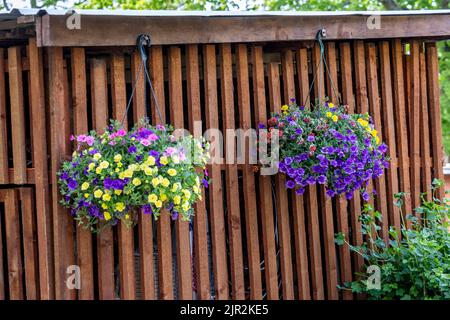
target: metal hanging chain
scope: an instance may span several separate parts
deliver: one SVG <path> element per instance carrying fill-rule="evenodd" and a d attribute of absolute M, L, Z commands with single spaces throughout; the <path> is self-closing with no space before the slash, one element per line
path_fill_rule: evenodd
<path fill-rule="evenodd" d="M 317 64 L 315 69 L 314 70 L 313 80 L 310 86 L 308 94 L 304 102 L 303 103 L 304 106 L 309 99 L 310 99 L 311 93 L 313 89 L 314 84 L 322 64 L 326 73 L 329 78 L 334 95 L 336 96 L 338 100 L 338 105 L 340 102 L 340 97 L 338 93 L 327 64 L 326 62 L 325 55 L 325 51 L 324 44 L 322 40 L 326 35 L 325 29 L 321 29 L 317 32 L 316 36 L 316 40 L 318 43 L 320 47 L 320 59 Z"/>
<path fill-rule="evenodd" d="M 137 37 L 137 46 L 140 53 L 141 63 L 139 67 L 138 72 L 134 80 L 131 95 L 128 101 L 125 113 L 121 122 L 123 125 L 126 118 L 134 96 L 136 89 L 137 84 L 140 77 L 143 69 L 144 69 L 145 77 L 149 85 L 151 93 L 151 97 L 153 98 L 160 122 L 163 123 L 163 119 L 152 83 L 147 66 L 148 57 L 146 52 L 146 48 L 150 49 L 151 45 L 151 39 L 149 35 L 142 34 Z"/>

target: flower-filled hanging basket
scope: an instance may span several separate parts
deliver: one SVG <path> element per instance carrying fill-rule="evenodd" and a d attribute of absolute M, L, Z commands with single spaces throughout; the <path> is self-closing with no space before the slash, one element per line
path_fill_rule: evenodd
<path fill-rule="evenodd" d="M 361 195 L 366 202 L 371 196 L 366 189 L 369 181 L 383 175 L 384 169 L 388 167 L 387 146 L 381 142 L 371 118 L 368 114 L 347 114 L 347 106 L 337 106 L 327 102 L 310 109 L 297 106 L 295 102 L 290 105 L 281 106 L 281 112 L 272 116 L 268 121 L 269 131 L 279 129 L 279 172 L 286 174 L 286 188 L 295 190 L 296 194 L 304 194 L 306 186 L 316 184 L 325 185 L 326 193 L 330 198 L 336 195 L 344 194 L 350 200 L 356 190 L 361 190 Z"/>
<path fill-rule="evenodd" d="M 130 226 L 136 221 L 134 214 L 140 210 L 144 214 L 152 214 L 157 219 L 165 208 L 173 219 L 180 218 L 185 221 L 189 221 L 194 213 L 193 208 L 194 203 L 202 198 L 202 186 L 208 187 L 207 173 L 205 165 L 209 156 L 207 143 L 188 136 L 175 137 L 173 126 L 165 125 L 152 126 L 145 119 L 129 131 L 125 131 L 118 122 L 113 122 L 102 134 L 92 130 L 89 135 L 81 135 L 71 138 L 76 141 L 77 147 L 70 161 L 64 162 L 58 174 L 60 191 L 63 197 L 62 204 L 71 209 L 72 216 L 81 224 L 95 231 L 108 225 L 114 225 L 120 220 Z"/>

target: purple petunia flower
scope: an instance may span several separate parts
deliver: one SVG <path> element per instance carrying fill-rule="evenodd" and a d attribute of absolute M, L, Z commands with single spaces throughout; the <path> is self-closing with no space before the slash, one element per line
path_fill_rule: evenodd
<path fill-rule="evenodd" d="M 287 157 L 284 159 L 284 163 L 289 166 L 290 165 L 291 165 L 293 161 L 292 157 Z"/>
<path fill-rule="evenodd" d="M 369 201 L 370 197 L 368 193 L 366 192 L 368 191 L 363 191 L 361 194 L 362 197 L 364 201 L 367 201 L 365 202 Z"/>
<path fill-rule="evenodd" d="M 74 179 L 69 179 L 68 183 L 68 187 L 70 190 L 74 190 L 78 185 L 77 181 Z"/>
<path fill-rule="evenodd" d="M 307 140 L 307 141 L 312 142 L 316 141 L 315 140 L 315 136 L 313 135 L 308 135 Z"/>
<path fill-rule="evenodd" d="M 291 180 L 288 180 L 286 183 L 286 187 L 289 189 L 291 189 L 295 187 L 295 182 Z"/>
<path fill-rule="evenodd" d="M 295 131 L 295 132 L 297 135 L 301 135 L 303 132 L 304 131 L 300 128 L 297 128 Z"/>
<path fill-rule="evenodd" d="M 153 212 L 151 205 L 147 204 L 148 205 L 145 205 L 142 207 L 144 215 L 145 214 L 152 214 Z"/>
<path fill-rule="evenodd" d="M 305 191 L 305 188 L 301 187 L 299 189 L 298 187 L 295 191 L 296 194 L 299 195 L 303 195 Z"/>
<path fill-rule="evenodd" d="M 151 150 L 148 152 L 149 156 L 152 156 L 157 159 L 159 156 L 160 154 L 161 153 L 155 150 Z"/>
<path fill-rule="evenodd" d="M 132 154 L 136 153 L 137 149 L 136 146 L 133 145 L 128 148 L 128 153 Z"/>
<path fill-rule="evenodd" d="M 172 220 L 177 220 L 179 215 L 180 214 L 176 211 L 173 211 L 171 215 Z"/>
<path fill-rule="evenodd" d="M 63 172 L 60 177 L 62 180 L 66 180 L 70 177 L 69 176 L 67 172 Z"/>
<path fill-rule="evenodd" d="M 205 188 L 208 188 L 209 186 L 209 184 L 207 180 L 205 179 L 203 179 L 202 182 Z"/>
<path fill-rule="evenodd" d="M 326 176 L 322 175 L 321 175 L 317 177 L 317 182 L 320 184 L 324 184 L 328 181 L 327 180 Z"/>

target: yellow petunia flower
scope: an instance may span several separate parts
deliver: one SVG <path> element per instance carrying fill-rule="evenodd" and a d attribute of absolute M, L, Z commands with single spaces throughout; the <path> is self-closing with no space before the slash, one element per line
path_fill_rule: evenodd
<path fill-rule="evenodd" d="M 129 169 L 128 169 L 124 171 L 124 177 L 129 178 L 131 178 L 133 175 L 133 171 Z"/>
<path fill-rule="evenodd" d="M 330 108 L 334 108 L 334 104 L 330 102 L 328 104 L 329 109 Z"/>
<path fill-rule="evenodd" d="M 189 190 L 183 189 L 182 192 L 183 193 L 185 198 L 188 199 L 191 197 L 191 192 Z"/>
<path fill-rule="evenodd" d="M 97 167 L 96 170 L 96 174 L 101 174 L 102 170 L 102 168 L 101 167 Z"/>
<path fill-rule="evenodd" d="M 167 195 L 165 194 L 160 194 L 160 197 L 159 197 L 161 201 L 166 201 L 167 199 Z"/>
<path fill-rule="evenodd" d="M 338 116 L 336 115 L 334 115 L 330 118 L 335 122 L 339 121 L 338 120 Z"/>
<path fill-rule="evenodd" d="M 168 163 L 168 158 L 166 156 L 162 156 L 160 159 L 160 163 L 163 165 L 167 165 Z"/>
<path fill-rule="evenodd" d="M 103 156 L 99 153 L 97 153 L 93 155 L 93 159 L 97 161 Z"/>
<path fill-rule="evenodd" d="M 116 154 L 114 157 L 114 161 L 117 163 L 121 161 L 122 159 L 122 155 L 120 154 Z"/>
<path fill-rule="evenodd" d="M 287 111 L 289 107 L 287 106 L 289 105 L 283 105 L 281 108 L 282 111 Z"/>
<path fill-rule="evenodd" d="M 155 165 L 155 161 L 156 161 L 154 157 L 153 156 L 149 156 L 146 161 L 148 165 L 152 166 Z"/>
<path fill-rule="evenodd" d="M 172 158 L 173 163 L 178 164 L 179 164 L 180 161 L 178 155 L 172 155 L 171 160 Z"/>
<path fill-rule="evenodd" d="M 90 163 L 88 166 L 88 172 L 92 171 L 95 167 L 95 164 L 94 163 Z"/>
<path fill-rule="evenodd" d="M 103 195 L 103 191 L 101 190 L 98 190 L 94 191 L 94 196 L 95 198 L 99 198 Z"/>
<path fill-rule="evenodd" d="M 160 184 L 160 180 L 157 178 L 153 178 L 151 181 L 151 182 L 154 188 L 155 186 L 155 188 Z"/>
<path fill-rule="evenodd" d="M 107 221 L 111 219 L 111 217 L 110 213 L 105 211 L 104 214 L 104 219 Z"/>
<path fill-rule="evenodd" d="M 89 187 L 89 183 L 88 182 L 84 182 L 81 186 L 81 190 L 83 191 L 88 189 Z"/>
<path fill-rule="evenodd" d="M 103 201 L 110 201 L 111 199 L 111 198 L 110 194 L 106 193 L 102 196 Z"/>
<path fill-rule="evenodd" d="M 84 196 L 86 198 L 87 198 L 91 195 L 89 193 L 85 193 Z"/>
<path fill-rule="evenodd" d="M 134 178 L 132 182 L 133 184 L 133 185 L 137 186 L 141 185 L 142 182 L 141 181 L 139 178 Z"/>
<path fill-rule="evenodd" d="M 144 169 L 144 173 L 149 176 L 152 175 L 153 172 L 152 169 L 147 167 L 147 168 Z"/>
<path fill-rule="evenodd" d="M 115 207 L 116 211 L 121 212 L 123 212 L 125 208 L 125 204 L 123 202 L 119 202 L 115 204 Z"/>
<path fill-rule="evenodd" d="M 170 180 L 166 178 L 164 178 L 161 182 L 162 186 L 167 187 L 170 185 Z"/>
<path fill-rule="evenodd" d="M 174 176 L 178 173 L 177 172 L 175 169 L 171 168 L 167 170 L 167 172 L 170 176 Z"/>
<path fill-rule="evenodd" d="M 155 203 L 155 205 L 157 208 L 161 208 L 162 206 L 162 201 L 161 200 L 157 200 Z"/>
<path fill-rule="evenodd" d="M 148 197 L 148 202 L 153 203 L 157 201 L 158 199 L 157 195 L 153 194 L 150 194 Z"/>
<path fill-rule="evenodd" d="M 103 209 L 107 209 L 108 208 L 107 204 L 103 203 L 101 204 L 103 205 L 101 205 Z"/>
<path fill-rule="evenodd" d="M 124 165 L 120 162 L 118 162 L 117 165 L 118 168 L 120 168 Z"/>
<path fill-rule="evenodd" d="M 116 190 L 113 192 L 117 195 L 120 195 L 122 192 L 122 190 Z"/>
<path fill-rule="evenodd" d="M 178 195 L 177 195 L 173 197 L 173 203 L 176 205 L 180 204 L 181 200 L 181 197 Z"/>
<path fill-rule="evenodd" d="M 107 161 L 102 161 L 99 166 L 100 167 L 103 169 L 105 169 L 109 167 L 109 162 Z"/>
<path fill-rule="evenodd" d="M 327 113 L 326 111 L 326 115 L 329 119 L 330 118 L 332 117 L 332 113 L 328 111 Z"/>

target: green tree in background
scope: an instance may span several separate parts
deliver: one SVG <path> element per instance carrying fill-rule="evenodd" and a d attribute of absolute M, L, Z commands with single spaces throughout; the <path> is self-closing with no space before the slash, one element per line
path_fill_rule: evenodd
<path fill-rule="evenodd" d="M 122 9 L 175 10 L 248 10 L 309 11 L 366 10 L 407 10 L 430 9 L 450 9 L 450 0 L 358 0 L 354 1 L 346 0 L 234 0 L 74 0 L 73 2 L 57 0 L 29 0 L 29 7 L 36 8 L 67 8 L 75 3 L 75 7 L 85 9 Z M 440 72 L 443 142 L 446 154 L 450 156 L 450 41 L 439 42 L 439 56 Z M 11 9 L 11 2 L 7 0 L 2 0 L 0 7 Z"/>

